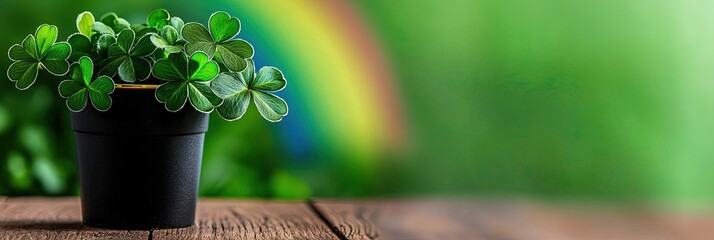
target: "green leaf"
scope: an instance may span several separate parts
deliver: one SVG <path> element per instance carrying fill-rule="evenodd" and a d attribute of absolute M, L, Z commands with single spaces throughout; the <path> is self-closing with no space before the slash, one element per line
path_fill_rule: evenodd
<path fill-rule="evenodd" d="M 38 73 L 39 62 L 17 61 L 10 65 L 8 72 L 8 78 L 12 81 L 16 82 L 16 87 L 20 90 L 24 90 L 30 87 L 35 81 Z"/>
<path fill-rule="evenodd" d="M 81 111 L 86 105 L 87 99 L 91 100 L 93 106 L 100 111 L 105 111 L 110 109 L 112 100 L 108 95 L 114 91 L 114 83 L 110 77 L 106 76 L 100 76 L 92 82 L 93 64 L 90 58 L 85 56 L 80 58 L 78 62 L 72 66 L 71 80 L 66 80 L 61 82 L 58 88 L 61 97 L 67 98 L 67 105 L 70 110 L 75 111 Z"/>
<path fill-rule="evenodd" d="M 136 74 L 133 63 L 132 64 L 131 58 L 126 58 L 124 62 L 119 66 L 118 71 L 119 78 L 125 81 L 132 82 L 134 82 L 136 78 Z"/>
<path fill-rule="evenodd" d="M 26 51 L 21 45 L 17 44 L 15 44 L 10 48 L 8 52 L 8 56 L 10 60 L 17 61 L 33 61 L 35 58 Z"/>
<path fill-rule="evenodd" d="M 36 30 L 35 36 L 29 35 L 23 40 L 22 45 L 18 44 L 12 45 L 8 52 L 8 56 L 13 62 L 8 69 L 7 75 L 10 80 L 16 82 L 16 88 L 23 90 L 28 88 L 35 82 L 40 69 L 45 69 L 52 74 L 57 75 L 62 75 L 67 73 L 68 69 L 68 64 L 67 59 L 71 53 L 71 47 L 68 43 L 64 42 L 55 43 L 57 36 L 57 27 L 52 25 L 42 24 Z"/>
<path fill-rule="evenodd" d="M 159 60 L 154 64 L 153 71 L 154 76 L 162 80 L 169 81 L 174 81 L 189 80 L 187 76 L 188 67 L 186 57 L 183 53 L 176 53 L 168 55 L 168 58 Z"/>
<path fill-rule="evenodd" d="M 131 56 L 139 57 L 143 57 L 151 55 L 155 50 L 157 48 L 152 43 L 149 35 L 145 35 L 138 40 L 130 51 Z"/>
<path fill-rule="evenodd" d="M 108 94 L 112 93 L 114 90 L 114 82 L 109 77 L 105 76 L 101 76 L 92 82 L 89 86 L 89 97 L 93 105 L 97 110 L 102 111 L 107 111 L 111 107 L 112 101 Z"/>
<path fill-rule="evenodd" d="M 144 80 L 149 77 L 151 70 L 151 64 L 146 58 L 155 50 L 155 46 L 151 42 L 149 34 L 142 37 L 134 43 L 135 36 L 133 30 L 127 29 L 120 32 L 117 36 L 117 42 L 110 46 L 108 53 L 109 57 L 106 59 L 104 68 L 100 72 L 100 74 L 111 76 L 118 72 L 121 80 L 128 82 L 133 82 L 137 80 Z"/>
<path fill-rule="evenodd" d="M 288 111 L 288 107 L 285 101 L 281 98 L 275 95 L 269 93 L 265 93 L 261 91 L 251 91 L 255 105 L 262 116 L 267 120 L 272 122 L 276 122 L 281 120 L 283 116 L 287 115 Z"/>
<path fill-rule="evenodd" d="M 41 63 L 45 70 L 56 76 L 61 76 L 67 73 L 69 69 L 69 63 L 65 60 L 43 60 Z"/>
<path fill-rule="evenodd" d="M 211 88 L 216 95 L 224 100 L 222 104 L 217 109 L 217 111 L 221 117 L 229 121 L 240 119 L 246 111 L 250 101 L 250 92 L 249 92 L 246 84 L 240 79 L 225 73 L 221 73 L 210 84 Z"/>
<path fill-rule="evenodd" d="M 116 32 L 121 31 L 127 29 L 131 29 L 131 24 L 126 20 L 122 18 L 118 18 L 114 20 L 114 25 L 113 30 Z"/>
<path fill-rule="evenodd" d="M 239 39 L 231 40 L 240 32 L 240 21 L 236 18 L 230 17 L 230 15 L 224 12 L 215 12 L 209 20 L 209 26 L 210 30 L 198 23 L 189 23 L 185 25 L 181 31 L 181 36 L 187 43 L 184 47 L 184 51 L 189 54 L 200 51 L 205 52 L 209 57 L 213 58 L 214 54 L 217 55 L 216 60 L 226 66 L 230 71 L 237 72 L 243 71 L 246 67 L 246 60 L 253 57 L 254 51 L 252 46 L 244 40 Z"/>
<path fill-rule="evenodd" d="M 244 59 L 252 58 L 253 54 L 253 47 L 247 42 L 238 38 L 237 40 L 234 40 L 219 44 L 216 49 L 217 52 L 218 60 L 222 63 L 231 71 L 238 72 L 243 71 L 246 67 L 246 60 Z"/>
<path fill-rule="evenodd" d="M 211 79 L 215 78 L 219 70 L 218 64 L 210 59 L 204 52 L 197 52 L 188 57 L 182 52 L 171 54 L 165 59 L 161 59 L 154 64 L 153 72 L 156 77 L 163 80 L 168 81 L 157 89 L 156 96 L 159 101 L 166 104 L 166 108 L 170 111 L 177 111 L 182 108 L 187 97 L 194 108 L 201 112 L 209 112 L 222 103 L 222 99 L 214 94 L 209 85 Z"/>
<path fill-rule="evenodd" d="M 113 12 L 110 12 L 106 13 L 100 17 L 100 22 L 111 28 L 115 27 L 114 26 L 115 20 L 119 17 Z"/>
<path fill-rule="evenodd" d="M 152 44 L 158 48 L 159 48 L 163 49 L 173 45 L 170 44 L 160 36 L 158 35 L 152 34 L 150 37 Z"/>
<path fill-rule="evenodd" d="M 170 54 L 171 53 L 176 53 L 181 51 L 182 50 L 180 42 L 175 45 L 170 44 L 160 36 L 158 35 L 153 34 L 150 36 L 151 42 L 152 42 L 154 46 L 165 51 Z M 162 57 L 159 58 L 163 58 L 163 55 Z"/>
<path fill-rule="evenodd" d="M 66 98 L 68 98 L 74 94 L 86 88 L 86 86 L 82 81 L 72 80 L 63 80 L 59 85 L 58 89 L 61 97 Z"/>
<path fill-rule="evenodd" d="M 58 34 L 57 27 L 53 25 L 43 24 L 38 27 L 35 35 L 38 53 L 38 57 L 43 57 L 50 48 L 52 47 L 56 40 Z"/>
<path fill-rule="evenodd" d="M 185 24 L 183 20 L 181 18 L 177 17 L 172 17 L 169 22 L 170 25 L 176 29 L 179 33 L 180 35 L 180 30 L 182 29 Z"/>
<path fill-rule="evenodd" d="M 277 69 L 273 67 L 264 67 L 256 74 L 254 74 L 255 67 L 252 60 L 248 60 L 246 69 L 242 72 L 238 73 L 220 73 L 211 83 L 211 89 L 216 95 L 224 100 L 222 104 L 217 109 L 220 116 L 229 121 L 235 120 L 241 117 L 245 112 L 251 97 L 261 115 L 267 120 L 275 122 L 281 120 L 283 116 L 287 115 L 288 109 L 287 103 L 279 97 L 268 92 L 278 91 L 284 88 L 287 83 L 282 73 Z"/>
<path fill-rule="evenodd" d="M 107 54 L 109 49 L 112 45 L 116 43 L 116 38 L 112 35 L 106 34 L 102 34 L 98 39 L 96 44 L 97 48 L 97 51 L 101 54 Z"/>
<path fill-rule="evenodd" d="M 131 59 L 134 66 L 135 71 L 137 79 L 142 81 L 147 79 L 151 74 L 152 67 L 151 64 L 150 60 L 147 59 L 142 57 L 132 57 Z"/>
<path fill-rule="evenodd" d="M 117 57 L 106 59 L 103 62 L 102 67 L 99 72 L 100 75 L 106 75 L 112 77 L 117 74 L 119 66 L 128 58 L 130 57 L 127 56 L 120 56 L 122 57 Z"/>
<path fill-rule="evenodd" d="M 164 47 L 164 52 L 165 51 L 170 54 L 171 53 L 177 53 L 182 51 L 182 48 L 178 46 L 169 46 L 165 48 Z"/>
<path fill-rule="evenodd" d="M 255 67 L 254 63 L 252 59 L 249 59 L 246 61 L 247 65 L 245 69 L 246 70 L 241 71 L 237 77 L 242 78 L 242 80 L 247 85 L 245 86 L 250 86 L 252 85 L 254 80 L 255 80 Z"/>
<path fill-rule="evenodd" d="M 210 42 L 188 42 L 184 47 L 184 51 L 188 54 L 192 54 L 196 52 L 203 52 L 210 56 L 212 58 L 215 53 L 216 49 L 216 45 L 214 43 Z"/>
<path fill-rule="evenodd" d="M 239 93 L 248 90 L 247 84 L 241 79 L 235 77 L 235 73 L 220 73 L 211 83 L 211 87 L 214 93 L 221 98 L 225 99 L 238 94 Z"/>
<path fill-rule="evenodd" d="M 205 81 L 209 81 L 216 77 L 216 76 L 220 70 L 218 65 L 215 61 L 211 61 L 205 53 L 201 52 L 197 52 L 191 55 L 190 60 L 188 64 L 188 72 L 190 75 L 188 79 L 195 80 Z"/>
<path fill-rule="evenodd" d="M 100 111 L 106 111 L 110 108 L 112 104 L 112 100 L 110 96 L 106 94 L 93 90 L 89 89 L 89 100 L 90 98 L 92 104 L 95 108 L 96 109 Z"/>
<path fill-rule="evenodd" d="M 72 62 L 78 61 L 80 57 L 85 56 L 90 56 L 92 51 L 92 46 L 88 38 L 81 34 L 77 33 L 70 36 L 67 41 L 71 46 L 71 54 L 68 60 Z"/>
<path fill-rule="evenodd" d="M 114 36 L 115 34 L 114 30 L 110 27 L 105 24 L 106 23 L 100 22 L 95 22 L 92 27 L 93 30 L 101 34 L 106 34 Z"/>
<path fill-rule="evenodd" d="M 128 53 L 131 49 L 133 42 L 135 38 L 135 34 L 133 30 L 127 29 L 129 30 L 124 30 L 120 32 L 117 36 L 116 40 L 117 40 L 116 44 L 119 48 L 121 50 L 125 53 Z M 110 46 L 110 55 L 112 55 L 112 50 Z"/>
<path fill-rule="evenodd" d="M 165 41 L 169 43 L 169 45 L 173 45 L 178 39 L 178 32 L 173 26 L 167 25 L 163 27 L 160 32 L 160 35 Z"/>
<path fill-rule="evenodd" d="M 170 16 L 168 12 L 164 9 L 156 9 L 149 14 L 147 18 L 147 25 L 151 27 L 153 27 L 157 29 L 161 29 L 162 27 L 168 23 Z"/>
<path fill-rule="evenodd" d="M 91 12 L 86 11 L 78 15 L 76 22 L 76 23 L 78 31 L 88 39 L 91 39 L 92 35 L 94 34 L 93 29 L 93 25 L 95 21 L 95 19 Z"/>
<path fill-rule="evenodd" d="M 207 42 L 212 43 L 213 39 L 211 35 L 207 29 L 203 25 L 199 23 L 192 22 L 184 25 L 181 31 L 182 36 L 188 43 L 195 42 Z"/>
<path fill-rule="evenodd" d="M 150 74 L 151 68 L 150 62 L 146 59 L 138 57 L 126 57 L 122 64 L 120 64 L 118 69 L 118 73 L 121 79 L 128 82 L 133 82 L 138 79 L 139 80 L 143 80 L 147 79 Z"/>
<path fill-rule="evenodd" d="M 211 59 L 216 51 L 216 46 L 208 30 L 202 25 L 198 23 L 186 23 L 181 31 L 181 35 L 183 39 L 187 41 L 187 43 L 184 47 L 184 51 L 188 54 L 192 54 L 199 51 L 206 53 Z"/>
<path fill-rule="evenodd" d="M 66 104 L 67 106 L 71 111 L 76 112 L 82 111 L 86 105 L 87 101 L 87 88 L 84 88 L 79 91 L 75 93 L 68 98 L 67 97 Z"/>
<path fill-rule="evenodd" d="M 131 29 L 135 32 L 137 37 L 141 37 L 145 35 L 147 35 L 151 33 L 157 33 L 156 29 L 152 28 L 145 24 L 133 24 L 132 26 L 131 24 Z"/>
<path fill-rule="evenodd" d="M 84 82 L 83 78 L 83 74 L 78 62 L 73 64 L 70 67 L 70 79 L 76 80 L 83 84 L 81 85 L 86 85 Z"/>
<path fill-rule="evenodd" d="M 281 90 L 286 86 L 287 82 L 284 77 L 281 71 L 274 67 L 262 67 L 259 71 L 251 85 L 251 89 L 255 89 L 263 91 L 277 91 Z"/>
<path fill-rule="evenodd" d="M 81 79 L 75 79 L 78 80 L 82 80 L 87 87 L 89 85 L 92 78 L 93 72 L 93 63 L 91 59 L 87 57 L 82 57 L 78 62 L 79 69 L 81 72 Z"/>
<path fill-rule="evenodd" d="M 28 35 L 23 41 L 22 43 L 23 47 L 27 52 L 29 54 L 36 60 L 40 58 L 40 55 L 38 54 L 37 47 L 35 39 L 32 35 Z"/>
<path fill-rule="evenodd" d="M 41 61 L 42 65 L 50 73 L 58 76 L 63 75 L 67 73 L 69 69 L 69 64 L 67 60 L 71 53 L 72 52 L 70 44 L 65 42 L 63 42 L 52 45 L 46 53 L 46 54 Z"/>
<path fill-rule="evenodd" d="M 194 108 L 201 112 L 207 113 L 212 111 L 214 106 L 221 105 L 222 99 L 217 96 L 212 92 L 210 87 L 203 83 L 195 81 L 188 81 L 188 89 L 189 99 Z"/>
<path fill-rule="evenodd" d="M 89 86 L 90 89 L 106 94 L 114 93 L 115 87 L 113 80 L 107 76 L 100 76 L 92 82 Z"/>
<path fill-rule="evenodd" d="M 158 101 L 165 104 L 166 109 L 171 112 L 176 112 L 182 109 L 185 104 L 188 95 L 188 91 L 187 87 L 188 83 L 187 81 L 175 81 L 173 82 L 168 82 L 163 84 L 157 89 L 155 94 Z"/>
<path fill-rule="evenodd" d="M 55 44 L 48 49 L 43 59 L 44 60 L 66 60 L 70 55 L 72 50 L 70 44 L 65 42 L 61 42 Z"/>
<path fill-rule="evenodd" d="M 239 33 L 240 29 L 240 21 L 236 18 L 232 18 L 229 14 L 225 12 L 220 11 L 213 13 L 209 19 L 209 24 L 210 32 L 213 37 L 214 43 L 219 43 L 234 37 Z"/>

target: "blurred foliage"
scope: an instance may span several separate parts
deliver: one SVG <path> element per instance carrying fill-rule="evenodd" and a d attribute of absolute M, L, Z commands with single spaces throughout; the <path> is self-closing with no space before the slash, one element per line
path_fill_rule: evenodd
<path fill-rule="evenodd" d="M 310 196 L 337 196 L 415 194 L 462 194 L 467 193 L 525 195 L 643 201 L 651 199 L 709 203 L 714 199 L 714 175 L 709 173 L 714 167 L 714 138 L 714 96 L 710 92 L 713 87 L 714 31 L 714 2 L 682 1 L 611 0 L 590 2 L 561 0 L 523 1 L 454 0 L 446 2 L 418 0 L 414 1 L 353 1 L 367 22 L 376 31 L 397 74 L 396 84 L 407 114 L 410 133 L 405 152 L 386 153 L 377 163 L 363 163 L 358 156 L 337 160 L 318 154 L 291 155 L 286 149 L 274 125 L 263 122 L 254 108 L 239 122 L 225 123 L 213 116 L 205 148 L 200 190 L 202 195 L 302 198 Z M 17 92 L 8 80 L 0 88 L 0 194 L 77 194 L 73 141 L 64 104 L 54 93 L 55 83 L 40 82 L 31 92 Z M 112 10 L 127 16 L 142 16 L 152 9 L 164 7 L 188 20 L 205 18 L 216 7 L 207 3 L 151 0 L 112 2 L 49 0 L 43 1 L 4 1 L 0 21 L 4 34 L 0 46 L 10 46 L 43 22 L 57 24 L 66 37 L 76 14 L 88 10 L 99 13 Z M 215 4 L 241 4 L 222 0 Z M 0 62 L 6 67 L 9 60 L 2 58 Z"/>

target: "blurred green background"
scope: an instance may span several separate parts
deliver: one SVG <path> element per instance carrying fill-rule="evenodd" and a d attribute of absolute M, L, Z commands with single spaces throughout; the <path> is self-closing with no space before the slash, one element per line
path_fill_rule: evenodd
<path fill-rule="evenodd" d="M 673 1 L 622 0 L 586 1 L 549 0 L 521 1 L 456 0 L 452 1 L 374 1 L 347 2 L 374 35 L 394 75 L 392 82 L 404 120 L 405 138 L 401 144 L 368 157 L 324 150 L 320 141 L 303 151 L 291 151 L 290 134 L 285 123 L 272 124 L 261 120 L 253 108 L 241 121 L 228 123 L 213 115 L 205 147 L 200 194 L 212 196 L 283 198 L 378 196 L 467 195 L 524 196 L 559 199 L 583 199 L 634 202 L 650 201 L 709 205 L 714 198 L 714 107 L 714 19 L 714 2 L 689 0 Z M 20 93 L 7 79 L 0 87 L 0 195 L 66 195 L 79 194 L 73 139 L 69 126 L 69 115 L 56 91 L 57 82 L 39 81 L 32 89 Z M 74 17 L 86 9 L 98 15 L 111 10 L 132 21 L 143 21 L 145 14 L 156 8 L 165 8 L 188 21 L 205 22 L 212 11 L 225 10 L 243 20 L 245 39 L 258 35 L 259 24 L 241 17 L 244 1 L 219 1 L 213 2 L 140 0 L 110 1 L 39 0 L 3 1 L 0 11 L 0 46 L 7 47 L 19 42 L 42 22 L 58 25 L 61 39 L 74 32 Z M 290 64 L 276 61 L 291 81 L 326 81 L 330 79 L 290 79 Z M 295 93 L 288 98 L 299 102 L 302 95 Z M 10 65 L 8 58 L 0 58 L 3 67 Z M 306 1 L 314 6 L 328 1 Z"/>

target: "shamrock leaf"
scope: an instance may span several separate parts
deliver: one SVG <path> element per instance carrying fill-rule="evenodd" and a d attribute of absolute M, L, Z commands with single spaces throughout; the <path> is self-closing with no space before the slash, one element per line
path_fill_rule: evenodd
<path fill-rule="evenodd" d="M 68 59 L 70 62 L 74 62 L 78 61 L 80 57 L 85 56 L 92 56 L 92 45 L 89 39 L 82 33 L 76 33 L 69 36 L 67 41 L 71 46 L 72 52 Z"/>
<path fill-rule="evenodd" d="M 224 100 L 223 104 L 216 109 L 219 115 L 225 119 L 231 121 L 241 118 L 246 111 L 252 96 L 255 105 L 262 116 L 267 120 L 273 122 L 281 121 L 282 117 L 287 115 L 288 109 L 287 103 L 281 98 L 271 93 L 282 90 L 287 84 L 287 83 L 281 71 L 273 67 L 262 67 L 256 75 L 255 68 L 252 60 L 248 59 L 245 71 L 238 73 L 233 72 L 220 74 L 211 83 L 211 88 L 215 94 Z"/>
<path fill-rule="evenodd" d="M 176 53 L 181 51 L 185 42 L 179 40 L 179 34 L 177 29 L 170 25 L 165 25 L 161 30 L 159 34 L 152 34 L 150 37 L 151 41 L 156 47 L 161 49 L 168 53 Z"/>
<path fill-rule="evenodd" d="M 129 29 L 125 29 L 118 34 L 116 38 L 116 42 L 109 47 L 108 56 L 104 63 L 104 67 L 100 70 L 100 74 L 110 76 L 114 76 L 117 72 L 121 80 L 128 82 L 133 82 L 137 80 L 144 80 L 149 77 L 151 70 L 151 63 L 147 57 L 155 51 L 155 46 L 152 44 L 148 35 L 142 37 L 135 41 L 135 34 L 133 30 Z"/>
<path fill-rule="evenodd" d="M 159 34 L 154 34 L 150 37 L 153 44 L 158 48 L 163 50 L 163 52 L 157 53 L 158 58 L 164 58 L 171 53 L 176 53 L 182 50 L 185 43 L 185 41 L 180 41 L 180 31 L 184 24 L 184 22 L 181 18 L 175 17 L 171 17 L 167 11 L 163 9 L 157 9 L 148 16 L 147 21 L 148 26 L 157 30 Z"/>
<path fill-rule="evenodd" d="M 201 112 L 207 113 L 212 111 L 214 107 L 220 105 L 222 100 L 212 92 L 208 84 L 215 78 L 219 71 L 219 65 L 214 61 L 210 60 L 209 56 L 202 52 L 195 52 L 189 58 L 182 52 L 170 54 L 167 59 L 161 59 L 156 62 L 153 69 L 154 76 L 167 82 L 161 85 L 156 91 L 156 97 L 158 101 L 165 104 L 166 109 L 172 112 L 176 112 L 182 109 L 188 99 L 195 109 Z"/>
<path fill-rule="evenodd" d="M 247 41 L 240 39 L 233 39 L 240 32 L 240 22 L 237 18 L 231 17 L 227 12 L 216 12 L 209 18 L 209 29 L 198 23 L 193 22 L 185 24 L 180 34 L 187 43 L 184 48 L 185 52 L 190 54 L 197 51 L 202 51 L 207 53 L 209 57 L 216 56 L 217 61 L 226 66 L 230 71 L 239 72 L 246 68 L 246 59 L 252 58 L 254 53 L 253 47 Z"/>
<path fill-rule="evenodd" d="M 147 25 L 156 29 L 160 29 L 167 25 L 170 19 L 170 15 L 167 10 L 163 9 L 156 9 L 149 14 L 147 18 Z"/>
<path fill-rule="evenodd" d="M 123 30 L 131 28 L 131 24 L 125 19 L 118 17 L 114 12 L 110 12 L 105 14 L 101 17 L 99 22 L 94 22 L 91 29 L 101 34 L 116 35 L 114 34 Z"/>
<path fill-rule="evenodd" d="M 95 33 L 93 30 L 93 26 L 95 22 L 95 19 L 91 12 L 86 12 L 86 11 L 78 15 L 76 22 L 77 30 L 80 32 L 70 35 L 67 41 L 71 46 L 72 51 L 68 61 L 74 62 L 78 61 L 80 57 L 85 56 L 91 56 L 92 52 L 92 45 L 91 40 Z"/>
<path fill-rule="evenodd" d="M 85 11 L 79 15 L 76 22 L 77 28 L 79 31 L 79 33 L 85 36 L 89 39 L 91 39 L 91 38 L 94 33 L 92 29 L 95 21 L 95 19 L 91 12 L 89 12 Z"/>
<path fill-rule="evenodd" d="M 53 25 L 44 24 L 39 26 L 34 36 L 29 34 L 23 41 L 22 44 L 16 44 L 11 47 L 8 52 L 9 58 L 14 61 L 9 68 L 7 74 L 10 80 L 16 82 L 16 89 L 24 90 L 30 87 L 35 82 L 39 69 L 45 69 L 52 74 L 59 76 L 67 73 L 69 69 L 69 65 L 67 59 L 72 51 L 70 45 L 65 42 L 61 42 L 55 43 L 57 36 L 57 27 Z"/>
<path fill-rule="evenodd" d="M 91 100 L 92 105 L 99 111 L 107 111 L 111 106 L 112 100 L 109 94 L 115 90 L 114 83 L 110 77 L 106 76 L 101 76 L 92 81 L 93 68 L 93 61 L 88 57 L 85 56 L 80 58 L 78 62 L 72 65 L 71 80 L 66 80 L 61 82 L 58 89 L 60 94 L 63 98 L 67 98 L 66 102 L 67 106 L 71 111 L 76 112 L 82 111 L 85 107 L 88 99 Z"/>

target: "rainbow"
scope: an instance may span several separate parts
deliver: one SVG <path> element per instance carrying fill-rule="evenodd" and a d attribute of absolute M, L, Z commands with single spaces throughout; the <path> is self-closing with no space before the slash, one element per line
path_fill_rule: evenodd
<path fill-rule="evenodd" d="M 256 49 L 255 62 L 258 67 L 268 64 L 281 68 L 288 80 L 288 88 L 279 94 L 290 104 L 290 114 L 280 123 L 288 142 L 323 151 L 337 151 L 340 155 L 357 157 L 361 161 L 368 161 L 386 150 L 401 146 L 405 138 L 406 128 L 398 93 L 393 84 L 394 76 L 375 36 L 365 22 L 346 0 L 328 1 L 291 1 L 270 0 L 266 1 L 204 1 L 209 5 L 206 14 L 217 9 L 222 9 L 241 19 L 243 29 L 238 37 L 249 40 Z"/>

